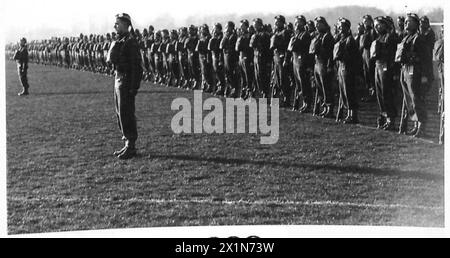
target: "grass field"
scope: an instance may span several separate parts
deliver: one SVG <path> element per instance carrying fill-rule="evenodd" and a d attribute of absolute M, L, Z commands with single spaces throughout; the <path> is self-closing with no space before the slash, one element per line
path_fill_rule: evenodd
<path fill-rule="evenodd" d="M 170 109 L 171 101 L 178 96 L 193 100 L 193 92 L 143 83 L 137 97 L 136 112 L 138 119 L 138 157 L 127 161 L 117 160 L 111 153 L 122 146 L 114 112 L 113 97 L 113 79 L 100 75 L 46 66 L 30 65 L 29 74 L 31 96 L 18 97 L 19 85 L 14 63 L 6 61 L 7 181 L 8 234 L 133 227 L 220 225 L 301 225 L 305 224 L 348 225 L 384 225 L 444 227 L 444 167 L 443 147 L 423 140 L 374 129 L 367 126 L 337 124 L 332 119 L 322 119 L 285 110 L 280 110 L 280 139 L 276 145 L 260 145 L 260 135 L 246 134 L 192 134 L 174 135 L 169 126 L 175 112 Z"/>

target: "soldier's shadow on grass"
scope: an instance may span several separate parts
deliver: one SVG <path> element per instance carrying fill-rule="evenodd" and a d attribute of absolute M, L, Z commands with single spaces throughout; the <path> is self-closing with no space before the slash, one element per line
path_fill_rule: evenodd
<path fill-rule="evenodd" d="M 443 181 L 444 177 L 443 175 L 439 175 L 427 173 L 420 171 L 404 171 L 393 169 L 384 169 L 360 166 L 356 165 L 317 164 L 293 162 L 281 162 L 261 160 L 254 160 L 233 158 L 213 157 L 206 157 L 190 155 L 184 155 L 178 154 L 172 155 L 154 154 L 150 157 L 155 158 L 191 161 L 206 162 L 239 166 L 240 165 L 252 165 L 264 167 L 304 169 L 316 171 L 319 173 L 325 173 L 336 172 L 340 174 L 358 174 L 380 176 L 389 176 L 401 178 L 408 178 L 425 180 L 430 181 Z"/>

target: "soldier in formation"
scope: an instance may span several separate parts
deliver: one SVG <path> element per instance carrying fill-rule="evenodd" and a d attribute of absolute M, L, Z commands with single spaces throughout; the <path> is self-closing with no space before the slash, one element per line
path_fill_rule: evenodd
<path fill-rule="evenodd" d="M 221 96 L 237 98 L 280 98 L 280 105 L 302 113 L 307 113 L 352 124 L 358 123 L 359 102 L 377 101 L 379 113 L 376 122 L 378 128 L 384 130 L 395 130 L 395 119 L 400 115 L 399 132 L 421 137 L 426 127 L 427 113 L 424 100 L 434 79 L 432 67 L 433 58 L 439 63 L 441 87 L 443 93 L 443 39 L 435 44 L 435 34 L 431 28 L 429 18 L 410 14 L 405 17 L 399 16 L 394 24 L 392 17 L 364 15 L 352 34 L 350 21 L 342 16 L 331 27 L 323 16 L 308 21 L 303 15 L 297 15 L 291 24 L 283 15 L 276 16 L 273 24 L 265 24 L 262 19 L 256 18 L 251 21 L 243 19 L 237 25 L 232 21 L 214 24 L 211 28 L 206 24 L 199 26 L 192 25 L 174 30 L 163 29 L 157 30 L 150 26 L 142 31 L 132 29 L 129 36 L 137 42 L 140 64 L 143 80 L 189 90 L 200 90 Z M 120 35 L 114 32 L 101 35 L 81 35 L 74 37 L 53 38 L 40 41 L 30 41 L 28 48 L 30 62 L 46 65 L 52 65 L 110 75 L 114 74 L 114 65 L 106 61 L 108 51 L 115 42 L 120 41 Z M 21 76 L 24 87 L 23 94 L 28 94 L 26 76 Z M 362 100 L 358 94 L 358 88 L 363 89 Z M 412 122 L 413 128 L 407 130 L 408 121 Z M 402 106 L 401 112 L 397 113 L 396 106 Z M 10 46 L 10 54 L 18 47 Z M 22 74 L 26 73 L 26 66 L 22 65 Z M 402 99 L 401 103 L 396 103 L 397 98 Z"/>

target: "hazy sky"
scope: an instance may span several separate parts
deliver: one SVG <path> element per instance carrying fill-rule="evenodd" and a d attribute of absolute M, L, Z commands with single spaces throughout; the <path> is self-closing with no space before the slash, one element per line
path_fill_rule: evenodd
<path fill-rule="evenodd" d="M 6 42 L 14 41 L 21 36 L 35 37 L 40 34 L 46 37 L 54 32 L 59 33 L 69 33 L 73 35 L 80 32 L 93 33 L 112 29 L 115 13 L 126 12 L 131 15 L 134 23 L 138 26 L 146 26 L 153 20 L 171 15 L 177 27 L 183 25 L 183 20 L 190 16 L 198 16 L 216 14 L 242 14 L 258 12 L 278 12 L 282 14 L 295 14 L 318 8 L 331 7 L 343 5 L 356 5 L 376 7 L 386 11 L 404 12 L 407 4 L 410 11 L 426 10 L 444 6 L 445 0 L 411 0 L 407 1 L 387 0 L 360 0 L 356 1 L 344 0 L 314 0 L 310 1 L 292 0 L 225 0 L 221 1 L 213 0 L 149 0 L 145 1 L 127 0 L 75 0 L 71 1 L 53 0 L 0 0 L 0 13 L 3 23 L 2 28 Z"/>

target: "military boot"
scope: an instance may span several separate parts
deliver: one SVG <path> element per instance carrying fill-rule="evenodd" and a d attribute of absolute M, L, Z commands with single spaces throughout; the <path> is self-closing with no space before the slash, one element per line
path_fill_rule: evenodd
<path fill-rule="evenodd" d="M 385 124 L 382 127 L 383 130 L 391 131 L 395 129 L 394 128 L 395 120 L 388 117 L 387 116 Z"/>
<path fill-rule="evenodd" d="M 137 151 L 136 153 L 135 143 L 130 141 L 127 141 L 125 148 L 125 150 L 121 153 L 118 156 L 119 159 L 129 159 L 135 156 L 136 156 Z"/>
<path fill-rule="evenodd" d="M 424 124 L 422 122 L 418 121 L 417 122 L 417 127 L 416 131 L 413 136 L 414 137 L 423 137 L 425 135 L 424 130 L 425 132 L 424 128 Z"/>

